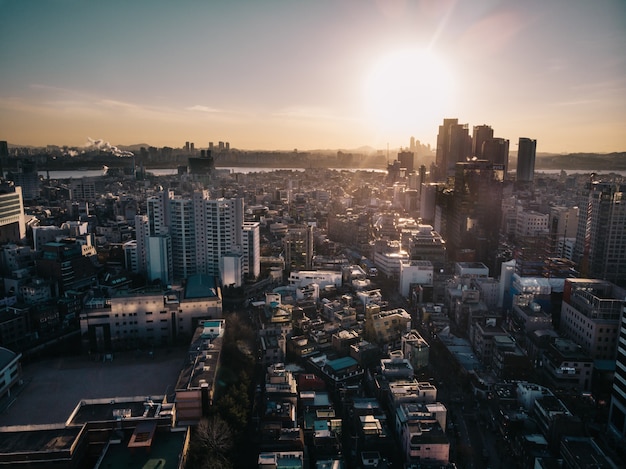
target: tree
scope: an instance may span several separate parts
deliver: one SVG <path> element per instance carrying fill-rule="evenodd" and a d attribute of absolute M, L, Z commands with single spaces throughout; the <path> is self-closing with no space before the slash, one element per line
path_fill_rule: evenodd
<path fill-rule="evenodd" d="M 233 447 L 233 434 L 231 429 L 227 422 L 218 415 L 213 415 L 207 418 L 204 418 L 199 422 L 194 431 L 191 441 L 189 455 L 186 466 L 189 468 L 214 469 L 232 469 L 232 464 L 229 458 L 229 454 Z"/>
<path fill-rule="evenodd" d="M 218 415 L 214 415 L 210 417 L 202 419 L 197 426 L 196 431 L 196 437 L 199 443 L 210 452 L 221 454 L 226 454 L 232 448 L 233 444 L 232 432 L 230 427 L 227 422 Z"/>

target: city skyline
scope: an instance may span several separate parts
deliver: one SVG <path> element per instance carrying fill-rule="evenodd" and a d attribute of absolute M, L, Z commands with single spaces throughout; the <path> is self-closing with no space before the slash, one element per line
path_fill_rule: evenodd
<path fill-rule="evenodd" d="M 444 118 L 455 118 L 471 126 L 492 125 L 495 137 L 510 139 L 512 152 L 521 136 L 537 140 L 537 152 L 610 152 L 626 150 L 626 61 L 624 57 L 626 5 L 618 0 L 606 0 L 601 7 L 584 1 L 522 2 L 503 1 L 461 2 L 456 1 L 318 2 L 170 2 L 140 0 L 130 3 L 68 0 L 36 3 L 0 0 L 0 14 L 6 21 L 0 33 L 0 58 L 4 73 L 0 89 L 0 139 L 19 145 L 89 145 L 90 139 L 101 139 L 115 145 L 146 144 L 179 147 L 189 140 L 204 148 L 211 141 L 230 141 L 232 148 L 276 150 L 407 146 L 411 135 L 434 148 L 438 127 Z"/>

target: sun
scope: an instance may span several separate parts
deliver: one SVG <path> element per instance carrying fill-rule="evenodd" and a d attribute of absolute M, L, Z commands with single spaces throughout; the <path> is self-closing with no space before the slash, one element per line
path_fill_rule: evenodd
<path fill-rule="evenodd" d="M 446 114 L 453 111 L 450 107 L 454 100 L 454 82 L 450 68 L 441 57 L 427 49 L 398 49 L 381 57 L 374 63 L 364 80 L 363 97 L 367 118 L 381 136 L 397 137 L 404 139 L 411 135 L 422 134 L 429 135 L 436 132 L 437 127 Z"/>

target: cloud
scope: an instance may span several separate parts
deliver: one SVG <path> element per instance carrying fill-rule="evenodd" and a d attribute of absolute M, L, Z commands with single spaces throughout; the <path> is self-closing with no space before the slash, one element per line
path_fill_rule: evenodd
<path fill-rule="evenodd" d="M 215 113 L 221 112 L 219 109 L 201 105 L 193 105 L 195 106 L 186 107 L 185 110 L 194 112 Z"/>

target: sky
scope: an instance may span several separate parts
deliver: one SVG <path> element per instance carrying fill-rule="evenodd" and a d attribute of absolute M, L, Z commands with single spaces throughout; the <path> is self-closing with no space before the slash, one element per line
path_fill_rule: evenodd
<path fill-rule="evenodd" d="M 118 146 L 143 143 L 178 148 L 188 141 L 203 149 L 211 142 L 226 141 L 235 149 L 294 150 L 408 147 L 411 137 L 435 147 L 438 128 L 444 118 L 457 118 L 468 126 L 491 125 L 495 136 L 509 139 L 514 152 L 520 137 L 537 139 L 537 152 L 569 153 L 626 151 L 626 0 L 377 0 L 218 0 L 0 0 L 0 139 L 16 145 L 58 145 L 83 146 L 97 138 Z"/>

